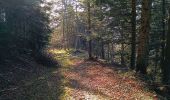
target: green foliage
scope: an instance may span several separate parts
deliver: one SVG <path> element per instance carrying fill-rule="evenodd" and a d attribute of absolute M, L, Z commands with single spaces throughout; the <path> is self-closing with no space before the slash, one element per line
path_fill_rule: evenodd
<path fill-rule="evenodd" d="M 163 70 L 163 65 L 162 63 L 164 59 L 165 54 L 163 54 L 166 44 L 166 37 L 168 26 L 167 22 L 168 16 L 168 12 L 167 14 L 168 8 L 169 0 L 153 0 L 151 7 L 151 18 L 147 21 L 151 21 L 149 26 L 149 23 L 147 28 L 144 24 L 145 29 L 148 28 L 147 37 L 149 38 L 145 38 L 146 34 L 142 37 L 139 33 L 142 27 L 141 22 L 142 3 L 141 0 L 135 2 L 133 8 L 135 8 L 136 14 L 132 15 L 132 0 L 77 0 L 68 2 L 68 0 L 63 0 L 65 3 L 57 5 L 63 7 L 57 12 L 59 15 L 58 19 L 60 20 L 57 29 L 56 33 L 60 36 L 54 37 L 56 38 L 60 37 L 60 47 L 69 48 L 81 49 L 88 50 L 90 46 L 88 42 L 92 40 L 92 56 L 95 57 L 105 59 L 114 63 L 122 64 L 125 66 L 131 67 L 130 63 L 133 59 L 134 70 L 136 65 L 136 55 L 140 53 L 136 51 L 141 47 L 141 51 L 145 51 L 145 49 L 149 50 L 149 55 L 147 51 L 147 54 L 141 59 L 146 61 L 143 61 L 139 64 L 141 68 L 147 68 L 150 70 L 148 74 L 152 74 L 151 76 L 155 81 L 160 80 L 161 74 Z M 147 47 L 137 46 L 141 43 L 138 41 L 142 39 L 148 43 L 143 43 Z M 90 2 L 90 6 L 86 4 Z M 90 20 L 91 25 L 88 24 Z M 91 19 L 89 20 L 89 14 Z M 89 9 L 90 7 L 90 14 L 89 13 Z M 131 27 L 134 25 L 136 27 Z M 52 44 L 57 44 L 56 42 Z M 165 4 L 162 3 L 165 1 Z M 135 49 L 131 49 L 135 47 Z M 159 79 L 156 78 L 159 77 Z M 143 11 L 146 12 L 148 11 Z M 135 19 L 137 20 L 132 20 Z M 147 32 L 142 32 L 145 33 Z M 149 29 L 150 26 L 150 30 Z"/>
<path fill-rule="evenodd" d="M 40 51 L 47 45 L 49 40 L 48 41 L 51 32 L 48 23 L 49 23 L 49 19 L 46 13 L 46 11 L 39 5 L 43 2 L 40 0 L 11 0 L 2 0 L 0 4 L 1 8 L 0 9 L 1 20 L 3 21 L 0 21 L 0 45 L 1 51 L 0 55 L 4 56 L 7 55 L 26 54 L 35 53 Z"/>

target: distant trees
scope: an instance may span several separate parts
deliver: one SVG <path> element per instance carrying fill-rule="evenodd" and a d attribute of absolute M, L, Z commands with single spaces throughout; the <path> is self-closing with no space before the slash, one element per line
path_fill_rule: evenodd
<path fill-rule="evenodd" d="M 48 15 L 46 12 L 48 10 L 43 9 L 40 5 L 42 2 L 43 4 L 42 0 L 29 0 L 31 1 L 25 0 L 1 0 L 0 5 L 1 6 L 0 11 L 1 11 L 0 14 L 1 23 L 0 21 L 1 28 L 0 26 L 0 46 L 1 50 L 0 54 L 2 58 L 5 57 L 13 55 L 26 54 L 35 54 L 39 52 L 48 44 L 48 40 L 50 35 L 50 31 Z"/>
<path fill-rule="evenodd" d="M 89 58 L 94 57 L 104 59 L 111 63 L 115 63 L 120 65 L 129 67 L 130 69 L 134 70 L 143 74 L 148 74 L 156 81 L 160 81 L 165 75 L 167 70 L 165 66 L 165 61 L 166 55 L 165 53 L 168 46 L 168 40 L 167 36 L 168 30 L 167 15 L 169 0 L 155 0 L 151 2 L 151 0 L 113 0 L 95 0 L 74 0 L 61 5 L 59 6 L 66 7 L 64 10 L 60 9 L 58 11 L 59 15 L 61 15 L 56 18 L 60 20 L 57 28 L 56 34 L 58 34 L 58 37 L 61 38 L 61 33 L 65 33 L 63 37 L 60 42 L 62 45 L 66 45 L 65 41 L 67 38 L 67 47 L 71 48 L 87 50 Z M 64 13 L 60 13 L 65 11 L 65 17 L 63 17 Z M 163 75 L 160 79 L 161 73 Z M 62 23 L 64 20 L 64 24 Z"/>

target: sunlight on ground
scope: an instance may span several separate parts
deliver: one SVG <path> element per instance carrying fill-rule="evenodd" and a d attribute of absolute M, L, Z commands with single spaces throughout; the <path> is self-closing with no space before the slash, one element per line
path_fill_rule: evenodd
<path fill-rule="evenodd" d="M 109 100 L 109 98 L 100 96 L 100 94 L 98 94 L 90 93 L 89 91 L 79 90 L 81 89 L 76 89 L 68 87 L 65 87 L 65 89 L 67 96 L 66 94 L 64 98 L 63 96 L 63 100 Z"/>
<path fill-rule="evenodd" d="M 60 97 L 60 100 L 121 100 L 119 99 L 125 100 L 125 99 L 129 100 L 137 98 L 137 100 L 153 100 L 152 95 L 152 93 L 146 92 L 142 90 L 143 86 L 136 81 L 132 80 L 133 78 L 132 79 L 124 78 L 124 76 L 120 74 L 120 76 L 116 74 L 117 72 L 112 69 L 108 67 L 103 67 L 100 63 L 88 61 L 84 61 L 82 56 L 80 56 L 84 54 L 83 53 L 77 54 L 75 52 L 62 50 L 53 49 L 48 51 L 53 54 L 55 59 L 60 63 L 61 67 L 58 71 L 54 71 L 53 74 L 60 73 L 62 77 L 62 85 L 63 92 Z M 132 74 L 128 75 L 131 76 L 131 75 Z"/>
<path fill-rule="evenodd" d="M 68 52 L 66 50 L 62 49 L 61 50 L 57 49 L 52 49 L 48 51 L 56 54 L 66 54 Z"/>
<path fill-rule="evenodd" d="M 104 99 L 107 97 L 104 98 L 98 94 L 90 93 L 89 91 L 85 91 L 80 89 L 77 89 L 73 87 L 68 84 L 71 81 L 66 78 L 65 73 L 66 73 L 73 69 L 72 65 L 73 66 L 80 64 L 82 62 L 81 58 L 79 58 L 76 56 L 71 56 L 70 51 L 62 50 L 52 49 L 54 50 L 49 50 L 49 52 L 55 55 L 56 61 L 57 59 L 62 66 L 60 69 L 60 71 L 63 77 L 64 75 L 64 78 L 62 80 L 63 85 L 64 83 L 64 91 L 60 98 L 62 99 L 60 100 L 81 100 L 79 99 L 84 100 L 107 100 L 109 99 Z M 56 73 L 58 72 L 54 72 L 52 73 Z"/>

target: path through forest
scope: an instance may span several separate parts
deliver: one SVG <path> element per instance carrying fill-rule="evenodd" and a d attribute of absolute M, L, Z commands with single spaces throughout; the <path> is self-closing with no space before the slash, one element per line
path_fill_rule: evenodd
<path fill-rule="evenodd" d="M 58 50 L 52 49 L 54 50 L 49 50 L 50 55 L 59 63 L 60 67 L 46 67 L 39 64 L 31 63 L 35 66 L 30 68 L 38 68 L 34 73 L 38 75 L 35 75 L 32 73 L 29 74 L 25 72 L 16 75 L 24 78 L 21 81 L 15 82 L 19 85 L 15 86 L 11 86 L 6 89 L 0 91 L 0 100 L 157 100 L 158 96 L 154 92 L 149 90 L 147 84 L 143 81 L 138 78 L 135 73 L 128 71 L 121 67 L 112 66 L 100 61 L 93 61 L 85 60 L 87 54 L 83 52 L 66 51 L 62 50 Z M 26 76 L 33 76 L 29 77 Z M 163 100 L 165 99 L 160 99 Z"/>
<path fill-rule="evenodd" d="M 60 75 L 62 75 L 61 81 L 62 79 L 62 86 L 63 92 L 61 96 L 60 97 L 61 100 L 156 100 L 156 94 L 150 91 L 145 88 L 145 83 L 141 81 L 136 79 L 133 75 L 127 75 L 130 73 L 126 72 L 122 72 L 122 70 L 117 70 L 120 68 L 116 67 L 112 67 L 108 65 L 98 62 L 96 62 L 85 60 L 81 57 L 80 56 L 72 55 L 69 53 L 65 51 L 60 50 L 50 50 L 50 51 L 60 63 L 61 67 L 56 73 L 60 73 Z"/>

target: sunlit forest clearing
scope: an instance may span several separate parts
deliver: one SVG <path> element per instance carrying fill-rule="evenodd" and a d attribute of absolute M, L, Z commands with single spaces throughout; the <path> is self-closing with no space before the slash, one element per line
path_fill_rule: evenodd
<path fill-rule="evenodd" d="M 0 100 L 170 100 L 170 0 L 0 0 Z"/>

